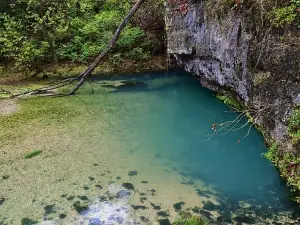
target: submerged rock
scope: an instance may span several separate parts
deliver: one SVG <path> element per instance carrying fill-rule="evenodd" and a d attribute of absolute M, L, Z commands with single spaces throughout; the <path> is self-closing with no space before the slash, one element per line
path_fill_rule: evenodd
<path fill-rule="evenodd" d="M 101 223 L 100 219 L 96 218 L 91 218 L 93 219 L 89 219 L 89 221 L 88 225 L 102 225 L 102 221 Z"/>
<path fill-rule="evenodd" d="M 160 211 L 156 213 L 158 214 L 157 215 L 161 217 L 169 217 L 169 213 L 165 211 Z"/>
<path fill-rule="evenodd" d="M 111 222 L 118 224 L 123 224 L 124 219 L 120 216 L 116 214 L 113 214 L 108 217 L 108 221 Z"/>
<path fill-rule="evenodd" d="M 137 175 L 137 171 L 133 170 L 134 171 L 129 171 L 128 176 L 136 176 Z"/>
<path fill-rule="evenodd" d="M 183 202 L 177 202 L 179 203 L 175 203 L 173 206 L 173 207 L 176 211 L 180 211 L 182 209 L 182 205 L 186 204 Z"/>
<path fill-rule="evenodd" d="M 149 222 L 149 218 L 148 220 L 145 216 L 141 216 L 140 219 L 141 221 L 147 223 L 145 222 Z"/>
<path fill-rule="evenodd" d="M 256 222 L 255 218 L 252 217 L 245 214 L 246 213 L 240 212 L 242 213 L 238 213 L 233 219 L 235 222 L 244 223 L 251 224 L 255 224 Z"/>
<path fill-rule="evenodd" d="M 4 175 L 2 176 L 3 180 L 5 180 L 9 179 L 10 176 L 8 175 Z"/>
<path fill-rule="evenodd" d="M 100 190 L 104 188 L 100 185 L 98 184 L 94 186 L 96 187 Z"/>
<path fill-rule="evenodd" d="M 197 194 L 200 196 L 207 197 L 205 198 L 210 198 L 210 196 L 204 193 L 204 191 L 199 190 L 201 189 L 196 189 Z"/>
<path fill-rule="evenodd" d="M 143 204 L 144 202 L 145 201 L 148 199 L 145 197 L 141 197 L 140 200 Z"/>
<path fill-rule="evenodd" d="M 160 225 L 171 225 L 170 221 L 168 220 L 170 219 L 160 219 L 162 220 L 158 220 L 159 224 Z"/>
<path fill-rule="evenodd" d="M 131 205 L 132 208 L 136 210 L 140 209 L 144 210 L 148 208 L 146 206 L 138 205 Z"/>
<path fill-rule="evenodd" d="M 207 219 L 212 219 L 213 215 L 209 212 L 204 210 L 200 210 L 200 212 L 199 212 L 201 216 Z"/>
<path fill-rule="evenodd" d="M 83 188 L 85 190 L 89 190 L 90 188 L 89 187 L 85 185 Z"/>
<path fill-rule="evenodd" d="M 23 218 L 21 221 L 21 225 L 31 225 L 38 224 L 38 221 L 33 220 L 28 218 Z"/>
<path fill-rule="evenodd" d="M 192 208 L 192 212 L 196 213 L 200 213 L 200 208 L 196 206 Z"/>
<path fill-rule="evenodd" d="M 74 209 L 79 213 L 84 212 L 82 211 L 88 210 L 89 206 L 88 208 L 88 203 L 84 202 L 76 201 L 73 205 Z"/>
<path fill-rule="evenodd" d="M 94 181 L 96 179 L 93 177 L 88 177 L 90 181 Z"/>
<path fill-rule="evenodd" d="M 123 190 L 119 191 L 116 195 L 116 198 L 122 198 L 127 197 L 131 195 L 131 192 L 127 190 Z"/>
<path fill-rule="evenodd" d="M 162 208 L 160 206 L 153 204 L 155 203 L 150 202 L 150 204 L 153 208 L 155 210 L 160 210 Z"/>
<path fill-rule="evenodd" d="M 68 216 L 65 214 L 60 214 L 59 217 L 60 219 L 64 219 Z"/>
<path fill-rule="evenodd" d="M 127 189 L 130 190 L 134 190 L 134 186 L 130 183 L 123 183 L 122 186 Z"/>
<path fill-rule="evenodd" d="M 217 218 L 216 220 L 217 224 L 233 224 L 233 222 L 230 215 L 222 215 L 218 217 Z"/>
<path fill-rule="evenodd" d="M 55 207 L 54 203 L 53 205 L 48 205 L 44 207 L 45 214 L 51 214 L 56 212 L 54 208 Z"/>
<path fill-rule="evenodd" d="M 77 196 L 80 200 L 87 201 L 90 199 L 86 196 Z"/>
<path fill-rule="evenodd" d="M 0 200 L 0 206 L 5 202 L 5 198 L 1 197 Z"/>
<path fill-rule="evenodd" d="M 76 197 L 74 196 L 69 196 L 67 199 L 67 200 L 71 201 Z"/>
<path fill-rule="evenodd" d="M 211 211 L 216 210 L 216 206 L 213 202 L 209 201 L 208 201 L 204 203 L 203 209 L 206 210 Z"/>

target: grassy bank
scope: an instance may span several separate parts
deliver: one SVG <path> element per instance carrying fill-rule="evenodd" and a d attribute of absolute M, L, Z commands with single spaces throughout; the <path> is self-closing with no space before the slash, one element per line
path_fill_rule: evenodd
<path fill-rule="evenodd" d="M 51 65 L 44 66 L 43 71 L 38 73 L 34 71 L 26 72 L 17 72 L 13 70 L 4 70 L 0 71 L 0 85 L 17 85 L 21 82 L 27 81 L 31 82 L 36 81 L 47 83 L 47 81 L 55 80 L 78 75 L 86 69 L 89 65 L 88 63 L 84 64 L 75 63 L 69 62 L 66 62 L 55 65 L 51 64 Z M 108 60 L 105 61 L 96 68 L 93 74 L 111 74 L 136 73 L 144 72 L 148 71 L 152 71 L 167 70 L 167 64 L 166 57 L 163 55 L 160 56 L 155 56 L 151 57 L 146 61 L 138 61 L 125 59 L 120 61 L 119 63 L 113 64 Z"/>

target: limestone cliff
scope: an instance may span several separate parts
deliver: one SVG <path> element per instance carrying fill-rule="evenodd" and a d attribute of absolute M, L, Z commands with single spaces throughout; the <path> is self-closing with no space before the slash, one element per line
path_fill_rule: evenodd
<path fill-rule="evenodd" d="M 202 85 L 217 92 L 225 90 L 230 91 L 250 109 L 252 116 L 256 118 L 256 123 L 261 127 L 267 138 L 283 143 L 291 149 L 287 127 L 287 123 L 292 110 L 295 105 L 300 103 L 300 31 L 295 29 L 284 30 L 274 29 L 267 26 L 258 28 L 250 12 L 251 9 L 229 10 L 220 11 L 221 4 L 220 0 L 216 0 L 215 4 L 207 5 L 207 1 L 195 0 L 185 1 L 184 10 L 182 10 L 182 1 L 179 6 L 175 1 L 167 1 L 166 28 L 168 40 L 168 54 L 176 59 L 177 63 L 188 71 L 198 76 Z"/>

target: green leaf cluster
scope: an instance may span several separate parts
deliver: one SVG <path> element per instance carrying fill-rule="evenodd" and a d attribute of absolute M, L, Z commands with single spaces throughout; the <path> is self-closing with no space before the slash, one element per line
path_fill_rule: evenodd
<path fill-rule="evenodd" d="M 200 217 L 195 215 L 191 215 L 190 213 L 183 211 L 182 211 L 179 216 L 179 218 L 172 224 L 175 225 L 209 225 L 208 221 L 207 221 L 204 219 L 200 218 Z"/>
<path fill-rule="evenodd" d="M 289 0 L 285 6 L 279 7 L 274 8 L 269 14 L 271 21 L 272 25 L 276 26 L 277 27 L 282 27 L 287 24 L 291 24 L 295 23 L 298 28 L 300 28 L 300 0 Z"/>
<path fill-rule="evenodd" d="M 300 144 L 300 108 L 298 105 L 293 111 L 291 116 L 289 120 L 288 129 L 289 133 L 292 138 L 292 143 L 295 145 Z"/>
<path fill-rule="evenodd" d="M 115 31 L 126 15 L 132 6 L 133 2 L 129 0 L 54 0 L 50 1 L 46 0 L 17 0 L 1 3 L 0 16 L 0 55 L 1 67 L 11 67 L 22 72 L 34 70 L 38 72 L 43 70 L 43 66 L 59 62 L 71 61 L 76 62 L 88 62 L 101 52 L 112 37 Z M 113 59 L 120 57 L 138 61 L 148 59 L 151 50 L 156 44 L 157 40 L 148 38 L 144 30 L 136 23 L 130 24 L 126 27 L 113 51 L 113 57 L 108 61 L 113 61 L 113 65 L 119 62 Z"/>

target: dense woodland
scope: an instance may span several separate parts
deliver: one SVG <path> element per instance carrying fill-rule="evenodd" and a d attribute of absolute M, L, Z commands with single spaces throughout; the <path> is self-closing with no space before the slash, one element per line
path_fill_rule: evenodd
<path fill-rule="evenodd" d="M 43 0 L 0 0 L 0 71 L 20 71 L 29 75 L 37 74 L 43 70 L 45 66 L 60 64 L 66 62 L 86 64 L 102 51 L 113 35 L 113 34 L 128 12 L 134 2 L 127 0 L 55 0 L 51 1 Z M 163 1 L 151 1 L 144 4 L 132 21 L 123 32 L 116 46 L 108 59 L 109 64 L 113 67 L 127 60 L 132 60 L 137 62 L 147 60 L 150 56 L 164 53 L 164 34 Z"/>
<path fill-rule="evenodd" d="M 43 0 L 0 0 L 0 74 L 20 71 L 24 74 L 34 75 L 43 71 L 46 66 L 52 66 L 66 62 L 86 64 L 104 49 L 106 45 L 112 37 L 114 32 L 126 15 L 135 1 L 129 0 L 55 0 L 51 1 Z M 147 0 L 123 33 L 107 62 L 114 68 L 125 60 L 132 60 L 136 62 L 147 60 L 151 56 L 165 53 L 164 44 L 164 0 Z M 223 4 L 228 6 L 232 9 L 239 9 L 240 6 L 250 4 L 252 8 L 258 4 L 264 15 L 268 17 L 276 27 L 294 23 L 300 24 L 300 0 L 263 1 L 249 0 L 220 0 Z M 169 0 L 169 4 L 176 4 L 180 9 L 187 6 L 186 1 Z M 208 1 L 209 5 L 214 1 Z"/>

